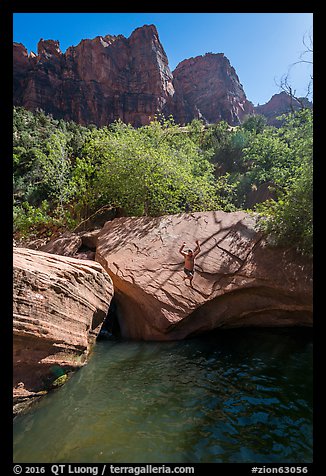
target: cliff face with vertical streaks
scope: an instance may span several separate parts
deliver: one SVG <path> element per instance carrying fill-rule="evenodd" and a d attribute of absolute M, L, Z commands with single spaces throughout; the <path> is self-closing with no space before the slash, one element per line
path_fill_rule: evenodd
<path fill-rule="evenodd" d="M 179 122 L 189 122 L 195 117 L 201 118 L 207 123 L 214 123 L 223 120 L 227 122 L 231 125 L 236 125 L 240 123 L 244 116 L 253 113 L 253 105 L 247 99 L 241 84 L 235 70 L 231 65 L 229 61 L 222 53 L 218 54 L 214 54 L 210 53 L 203 56 L 187 59 L 181 62 L 173 72 L 176 95 L 183 107 L 176 107 L 174 113 L 175 119 Z"/>
<path fill-rule="evenodd" d="M 154 25 L 146 25 L 137 29 L 127 38 L 121 35 L 115 36 L 109 35 L 83 40 L 76 46 L 69 47 L 65 53 L 61 52 L 58 41 L 41 39 L 38 45 L 37 54 L 28 53 L 23 44 L 13 43 L 14 76 L 14 105 L 22 106 L 30 110 L 42 109 L 56 118 L 62 118 L 84 124 L 94 123 L 98 126 L 104 126 L 118 119 L 136 126 L 147 124 L 157 114 L 162 113 L 166 115 L 172 114 L 177 122 L 184 123 L 198 117 L 207 122 L 216 122 L 224 119 L 232 125 L 238 124 L 244 115 L 253 111 L 253 106 L 247 99 L 234 69 L 223 54 L 208 54 L 182 61 L 172 74 L 169 67 L 167 57 Z"/>

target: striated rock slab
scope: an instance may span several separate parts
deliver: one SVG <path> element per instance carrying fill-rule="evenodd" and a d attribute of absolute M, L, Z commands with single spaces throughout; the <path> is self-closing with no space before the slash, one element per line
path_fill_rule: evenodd
<path fill-rule="evenodd" d="M 95 253 L 97 238 L 100 230 L 94 230 L 89 232 L 66 232 L 60 236 L 52 239 L 45 244 L 39 247 L 37 250 L 53 254 L 73 257 L 79 259 L 95 260 Z M 28 247 L 34 249 L 32 246 L 25 246 Z"/>
<path fill-rule="evenodd" d="M 81 237 L 77 234 L 69 232 L 66 232 L 60 236 L 51 240 L 47 243 L 39 248 L 39 250 L 48 253 L 55 254 L 65 256 L 74 256 L 82 245 L 82 241 Z"/>
<path fill-rule="evenodd" d="M 276 326 L 312 326 L 312 269 L 311 262 L 289 249 L 272 248 L 266 244 L 255 228 L 255 218 L 243 212 L 228 213 L 219 211 L 215 212 L 183 214 L 160 217 L 120 218 L 107 223 L 100 232 L 97 238 L 96 258 L 109 273 L 114 284 L 122 335 L 128 338 L 150 340 L 163 340 L 182 339 L 195 334 L 219 327 Z M 197 238 L 201 244 L 201 251 L 196 260 L 196 270 L 192 288 L 183 281 L 183 258 L 178 251 L 183 241 L 193 248 Z"/>
<path fill-rule="evenodd" d="M 113 285 L 109 276 L 98 263 L 60 256 L 23 248 L 14 248 L 13 270 L 14 274 L 13 299 L 13 343 L 14 361 L 13 365 L 14 403 L 18 403 L 31 397 L 36 397 L 56 379 L 70 370 L 76 369 L 85 363 L 107 313 L 113 294 Z"/>

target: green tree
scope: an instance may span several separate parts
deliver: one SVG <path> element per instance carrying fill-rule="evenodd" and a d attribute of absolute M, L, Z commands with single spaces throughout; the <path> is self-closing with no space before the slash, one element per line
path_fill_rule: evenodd
<path fill-rule="evenodd" d="M 207 132 L 203 141 L 204 148 L 212 151 L 212 161 L 215 165 L 215 173 L 217 177 L 229 173 L 231 174 L 240 170 L 242 166 L 242 160 L 243 150 L 251 140 L 251 132 L 241 127 L 232 128 L 224 121 L 222 121 L 210 127 Z"/>
<path fill-rule="evenodd" d="M 96 178 L 95 167 L 91 160 L 83 157 L 82 158 L 76 157 L 69 184 L 69 189 L 73 195 L 71 199 L 71 215 L 79 222 L 91 215 L 98 207 L 98 196 L 94 193 L 97 188 L 96 185 Z"/>
<path fill-rule="evenodd" d="M 241 126 L 242 129 L 258 134 L 262 133 L 266 127 L 267 121 L 266 117 L 258 114 L 259 115 L 251 115 L 245 118 Z"/>
<path fill-rule="evenodd" d="M 216 196 L 212 171 L 212 166 L 207 159 L 207 154 L 201 150 L 188 134 L 180 133 L 179 127 L 168 121 L 153 121 L 150 125 L 137 129 L 118 122 L 109 128 L 93 132 L 91 139 L 84 148 L 84 155 L 93 163 L 100 160 L 97 170 L 97 185 L 96 192 L 100 205 L 107 204 L 123 207 L 128 214 L 139 215 L 145 214 L 154 215 L 179 212 L 185 210 L 196 210 L 215 207 L 216 201 Z"/>
<path fill-rule="evenodd" d="M 280 168 L 275 171 L 275 181 L 278 185 L 278 200 L 272 200 L 258 207 L 261 217 L 261 228 L 269 234 L 277 245 L 294 246 L 304 254 L 312 255 L 313 247 L 313 114 L 311 110 L 305 109 L 292 114 L 287 118 L 281 134 L 291 153 L 291 161 L 285 169 Z"/>
<path fill-rule="evenodd" d="M 231 127 L 225 122 L 204 127 L 201 121 L 195 121 L 183 127 L 176 125 L 171 118 L 158 117 L 148 125 L 136 129 L 119 121 L 99 129 L 92 125 L 86 127 L 62 120 L 56 120 L 42 111 L 32 113 L 22 108 L 14 108 L 13 146 L 14 194 L 14 228 L 17 233 L 37 233 L 45 228 L 50 233 L 52 227 L 68 227 L 86 218 L 104 205 L 120 206 L 130 215 L 159 215 L 189 211 L 202 211 L 216 209 L 231 211 L 244 208 L 250 191 L 267 182 L 276 188 L 276 198 L 258 206 L 257 210 L 261 215 L 260 226 L 278 244 L 293 245 L 303 252 L 312 254 L 312 136 L 313 122 L 312 111 L 307 109 L 285 116 L 280 128 L 265 125 L 259 116 L 248 117 L 241 126 Z"/>
<path fill-rule="evenodd" d="M 52 135 L 46 144 L 47 154 L 43 156 L 41 161 L 43 176 L 43 183 L 47 188 L 49 196 L 53 198 L 53 202 L 57 204 L 60 216 L 64 217 L 64 206 L 70 199 L 73 193 L 70 186 L 71 171 L 72 169 L 71 162 L 67 154 L 67 137 L 63 132 L 58 131 Z"/>

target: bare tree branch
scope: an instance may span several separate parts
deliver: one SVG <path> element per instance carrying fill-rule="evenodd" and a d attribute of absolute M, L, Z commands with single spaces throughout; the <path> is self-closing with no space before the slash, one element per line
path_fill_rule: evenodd
<path fill-rule="evenodd" d="M 286 74 L 282 76 L 279 83 L 275 80 L 276 85 L 283 91 L 289 95 L 291 99 L 290 107 L 292 112 L 295 110 L 294 105 L 295 103 L 299 104 L 301 109 L 307 107 L 304 99 L 308 99 L 308 98 L 312 93 L 313 80 L 313 76 L 314 75 L 310 74 L 310 80 L 307 86 L 307 91 L 305 97 L 296 97 L 296 90 L 294 90 L 290 83 L 290 72 L 293 67 L 300 64 L 306 64 L 313 65 L 313 61 L 309 59 L 303 59 L 304 56 L 309 54 L 312 55 L 313 53 L 313 42 L 311 34 L 309 33 L 308 39 L 306 33 L 302 40 L 305 50 L 301 53 L 299 57 L 300 59 L 290 65 Z"/>

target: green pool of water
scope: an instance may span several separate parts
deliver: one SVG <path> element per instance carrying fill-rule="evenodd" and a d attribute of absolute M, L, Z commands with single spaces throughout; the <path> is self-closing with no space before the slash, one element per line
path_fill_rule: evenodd
<path fill-rule="evenodd" d="M 133 342 L 116 339 L 98 341 L 95 345 L 89 363 L 75 374 L 65 385 L 45 397 L 26 414 L 17 416 L 14 421 L 14 462 L 84 463 L 103 462 L 121 463 L 248 462 L 272 462 L 307 463 L 312 461 L 312 338 L 310 329 L 255 330 L 244 329 L 214 332 L 208 335 L 183 341 L 167 342 Z"/>

